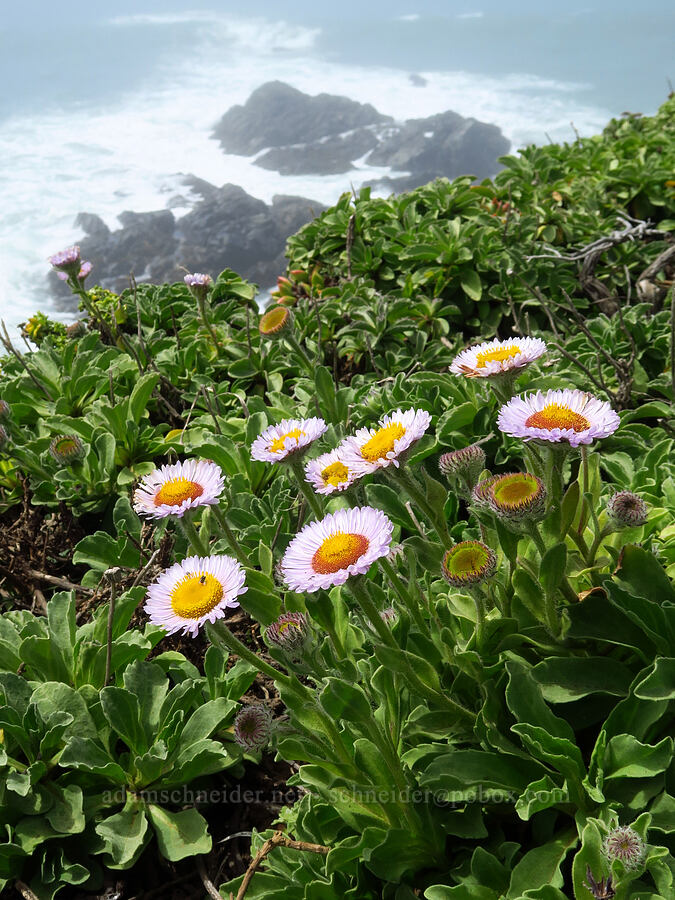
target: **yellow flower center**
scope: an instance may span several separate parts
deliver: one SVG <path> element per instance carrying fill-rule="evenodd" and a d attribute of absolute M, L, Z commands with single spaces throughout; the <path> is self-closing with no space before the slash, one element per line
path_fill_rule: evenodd
<path fill-rule="evenodd" d="M 285 450 L 285 443 L 287 439 L 298 439 L 303 436 L 305 436 L 305 432 L 300 429 L 294 429 L 288 432 L 287 432 L 279 437 L 273 439 L 269 448 L 271 452 L 277 452 Z"/>
<path fill-rule="evenodd" d="M 535 427 L 547 430 L 560 429 L 570 429 L 577 433 L 590 429 L 590 423 L 585 417 L 566 406 L 556 403 L 547 404 L 542 410 L 536 412 L 529 416 L 525 423 L 526 427 Z"/>
<path fill-rule="evenodd" d="M 505 475 L 498 479 L 493 486 L 494 497 L 501 506 L 516 507 L 536 497 L 540 489 L 538 482 L 534 477 L 526 474 Z"/>
<path fill-rule="evenodd" d="M 405 427 L 399 423 L 391 423 L 377 431 L 361 448 L 361 454 L 364 459 L 373 462 L 386 457 L 388 453 L 393 451 L 395 442 L 405 435 L 406 431 Z"/>
<path fill-rule="evenodd" d="M 285 308 L 281 306 L 264 313 L 259 322 L 259 330 L 262 335 L 274 334 L 283 328 L 290 316 L 290 312 Z"/>
<path fill-rule="evenodd" d="M 312 566 L 315 572 L 322 574 L 331 574 L 342 570 L 355 563 L 368 550 L 369 542 L 367 538 L 361 534 L 345 533 L 337 533 L 325 539 L 312 558 Z"/>
<path fill-rule="evenodd" d="M 154 501 L 155 506 L 166 505 L 178 505 L 188 499 L 193 500 L 201 496 L 204 490 L 201 484 L 182 477 L 178 477 L 170 480 L 163 484 L 155 496 Z"/>
<path fill-rule="evenodd" d="M 223 588 L 221 582 L 215 577 L 209 573 L 193 573 L 185 576 L 171 591 L 171 605 L 175 613 L 182 618 L 195 620 L 212 611 L 221 601 L 223 597 Z"/>
<path fill-rule="evenodd" d="M 476 363 L 476 368 L 484 368 L 488 362 L 496 361 L 501 362 L 514 357 L 521 353 L 519 345 L 513 345 L 513 346 L 497 348 L 480 352 L 477 354 Z"/>
<path fill-rule="evenodd" d="M 325 484 L 336 487 L 341 483 L 345 482 L 348 478 L 348 468 L 340 460 L 332 463 L 321 471 L 321 478 Z"/>
<path fill-rule="evenodd" d="M 477 575 L 484 569 L 488 561 L 488 556 L 484 548 L 477 544 L 470 543 L 468 546 L 461 546 L 454 552 L 447 553 L 445 562 L 447 568 L 450 573 L 459 577 Z"/>

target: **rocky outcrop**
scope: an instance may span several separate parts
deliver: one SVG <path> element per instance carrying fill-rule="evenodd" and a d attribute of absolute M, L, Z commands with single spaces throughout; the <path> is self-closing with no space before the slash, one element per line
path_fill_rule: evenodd
<path fill-rule="evenodd" d="M 508 152 L 510 145 L 498 127 L 450 111 L 425 118 L 398 122 L 377 112 L 373 107 L 341 97 L 324 94 L 310 96 L 280 82 L 270 82 L 257 89 L 243 106 L 232 107 L 222 118 L 213 132 L 226 152 L 250 156 L 258 154 L 254 164 L 284 175 L 322 175 L 346 173 L 355 168 L 357 160 L 408 174 L 376 182 L 394 190 L 410 189 L 436 178 L 472 174 L 480 179 L 493 174 L 499 169 L 498 157 Z M 417 75 L 416 85 L 422 88 L 426 82 Z"/>
<path fill-rule="evenodd" d="M 382 125 L 393 120 L 389 117 L 381 115 L 370 104 L 362 104 L 344 97 L 325 94 L 310 96 L 282 82 L 274 81 L 263 85 L 252 93 L 245 105 L 234 106 L 226 112 L 214 129 L 213 136 L 218 139 L 225 153 L 249 156 L 268 148 L 311 143 L 327 137 L 334 137 L 364 126 Z"/>
<path fill-rule="evenodd" d="M 89 281 L 117 291 L 128 287 L 128 276 L 131 271 L 138 281 L 160 282 L 181 280 L 186 270 L 208 273 L 214 277 L 227 266 L 265 288 L 274 284 L 278 275 L 285 271 L 287 263 L 284 253 L 287 238 L 324 209 L 322 205 L 301 197 L 275 196 L 270 205 L 249 195 L 239 186 L 228 184 L 220 188 L 190 176 L 184 183 L 202 198 L 186 216 L 176 219 L 170 210 L 144 213 L 124 212 L 118 217 L 122 228 L 113 231 L 96 215 L 81 212 L 75 223 L 86 232 L 80 243 L 83 258 L 91 261 L 94 267 Z M 69 294 L 68 289 L 51 273 L 52 292 L 63 300 Z"/>

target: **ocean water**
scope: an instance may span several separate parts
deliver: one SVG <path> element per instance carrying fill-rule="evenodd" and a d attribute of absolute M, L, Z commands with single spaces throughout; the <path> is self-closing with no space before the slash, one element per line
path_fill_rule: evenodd
<path fill-rule="evenodd" d="M 449 109 L 499 125 L 515 149 L 526 144 L 573 139 L 575 131 L 591 135 L 628 107 L 652 114 L 665 97 L 675 12 L 659 2 L 643 3 L 638 15 L 626 1 L 544 15 L 530 0 L 509 4 L 476 0 L 476 7 L 438 0 L 371 2 L 364 12 L 354 0 L 341 3 L 339 19 L 332 5 L 296 3 L 281 8 L 270 0 L 252 5 L 250 15 L 228 1 L 192 11 L 178 0 L 89 4 L 74 0 L 53 7 L 37 0 L 18 9 L 14 20 L 0 28 L 0 162 L 0 317 L 13 327 L 37 309 L 57 315 L 46 292 L 47 256 L 82 236 L 73 223 L 78 211 L 97 212 L 113 229 L 122 210 L 146 211 L 170 207 L 179 216 L 195 200 L 180 182 L 188 172 L 219 185 L 232 181 L 267 202 L 277 193 L 298 194 L 326 203 L 385 170 L 364 167 L 340 176 L 286 177 L 255 167 L 249 158 L 224 155 L 210 134 L 214 124 L 231 105 L 243 102 L 262 83 L 277 78 L 309 93 L 329 92 L 365 102 L 398 119 L 426 116 Z M 424 87 L 415 87 L 409 77 L 413 72 L 427 79 Z"/>

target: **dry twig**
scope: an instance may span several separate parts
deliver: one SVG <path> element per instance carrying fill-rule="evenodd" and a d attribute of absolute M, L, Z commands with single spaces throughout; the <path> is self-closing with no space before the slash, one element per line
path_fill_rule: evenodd
<path fill-rule="evenodd" d="M 322 845 L 293 840 L 287 837 L 282 831 L 278 830 L 263 845 L 249 865 L 237 894 L 236 900 L 243 900 L 254 874 L 272 850 L 276 847 L 280 846 L 292 849 L 320 854 L 327 855 L 332 848 Z"/>

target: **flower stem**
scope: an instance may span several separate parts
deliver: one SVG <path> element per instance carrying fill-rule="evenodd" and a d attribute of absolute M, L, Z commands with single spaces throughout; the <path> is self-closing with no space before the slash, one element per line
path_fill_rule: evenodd
<path fill-rule="evenodd" d="M 394 473 L 389 466 L 388 471 L 394 481 L 405 490 L 416 504 L 426 515 L 444 547 L 448 550 L 452 545 L 444 515 L 442 510 L 438 511 L 433 508 L 412 475 L 404 469 L 397 469 Z"/>
<path fill-rule="evenodd" d="M 404 586 L 398 574 L 390 562 L 386 557 L 381 557 L 379 561 L 381 567 L 385 573 L 403 606 L 409 611 L 414 621 L 423 633 L 428 633 L 428 627 L 421 614 L 418 602 L 416 600 Z"/>
<path fill-rule="evenodd" d="M 208 549 L 203 543 L 197 532 L 189 512 L 177 519 L 178 525 L 193 552 L 201 557 L 208 557 L 209 553 Z"/>
<path fill-rule="evenodd" d="M 241 659 L 245 660 L 263 674 L 282 684 L 290 685 L 291 678 L 259 657 L 234 635 L 222 619 L 216 619 L 210 626 L 227 647 Z"/>
<path fill-rule="evenodd" d="M 290 466 L 298 483 L 300 490 L 317 520 L 323 518 L 324 512 L 317 496 L 305 480 L 304 475 L 304 470 L 300 459 L 293 459 L 291 453 Z"/>
<path fill-rule="evenodd" d="M 289 332 L 284 334 L 284 338 L 295 352 L 297 353 L 309 374 L 313 377 L 314 375 L 315 367 L 304 350 L 299 343 L 293 334 Z"/>
<path fill-rule="evenodd" d="M 215 350 L 219 353 L 221 349 L 219 341 L 214 329 L 206 313 L 206 302 L 204 297 L 200 297 L 198 301 L 199 308 L 202 320 L 205 326 L 209 332 L 214 345 Z"/>
<path fill-rule="evenodd" d="M 224 515 L 218 504 L 213 504 L 210 508 L 223 531 L 225 535 L 230 548 L 237 559 L 243 566 L 253 568 L 251 562 L 235 536 Z"/>

